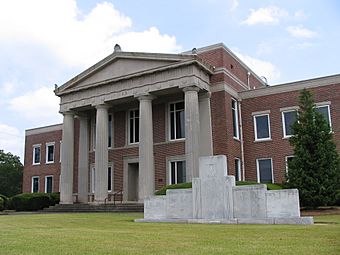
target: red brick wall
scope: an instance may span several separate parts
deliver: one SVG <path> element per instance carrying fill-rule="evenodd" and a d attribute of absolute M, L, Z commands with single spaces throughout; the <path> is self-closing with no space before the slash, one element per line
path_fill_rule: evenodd
<path fill-rule="evenodd" d="M 214 155 L 226 155 L 228 163 L 228 174 L 235 175 L 235 164 L 234 159 L 236 157 L 241 159 L 240 144 L 239 140 L 234 139 L 233 134 L 233 123 L 231 106 L 232 102 L 232 97 L 227 93 L 223 91 L 212 93 L 211 100 L 212 129 L 213 139 L 213 151 Z"/>
<path fill-rule="evenodd" d="M 217 48 L 209 51 L 206 51 L 198 54 L 198 56 L 211 65 L 217 67 L 223 67 L 233 74 L 235 76 L 245 84 L 248 84 L 248 70 L 245 68 L 233 57 L 223 48 Z M 213 74 L 211 78 L 211 83 L 212 85 L 216 83 L 224 81 L 225 82 L 232 87 L 237 91 L 242 91 L 247 89 L 240 85 L 232 79 L 228 75 L 221 73 L 217 74 Z M 256 88 L 263 87 L 262 83 L 253 75 L 251 73 L 249 80 L 251 88 L 256 87 Z"/>
<path fill-rule="evenodd" d="M 282 121 L 280 109 L 285 107 L 298 106 L 299 91 L 292 91 L 273 95 L 263 96 L 242 100 L 242 113 L 243 125 L 246 174 L 246 179 L 256 181 L 257 176 L 256 171 L 256 158 L 272 158 L 273 162 L 274 181 L 279 183 L 283 181 L 285 172 L 285 156 L 293 155 L 293 150 L 289 143 L 288 139 L 283 139 L 283 134 Z M 330 101 L 331 103 L 330 107 L 332 123 L 332 128 L 334 132 L 334 138 L 338 145 L 338 150 L 340 153 L 340 93 L 335 93 L 335 91 L 339 91 L 339 84 L 336 85 L 324 86 L 316 88 L 310 89 L 314 95 L 315 102 L 321 102 Z M 252 112 L 265 111 L 270 109 L 270 121 L 272 141 L 255 142 L 253 119 Z"/>
<path fill-rule="evenodd" d="M 53 191 L 56 192 L 59 190 L 60 161 L 60 143 L 62 135 L 62 131 L 58 130 L 39 134 L 31 135 L 25 137 L 25 150 L 24 163 L 23 180 L 23 184 L 22 191 L 25 193 L 31 193 L 31 188 L 32 176 L 39 176 L 39 192 L 45 192 L 45 176 L 49 175 L 53 175 Z M 55 154 L 54 163 L 46 164 L 46 143 L 55 141 Z M 41 156 L 40 165 L 33 165 L 33 145 L 41 143 Z"/>

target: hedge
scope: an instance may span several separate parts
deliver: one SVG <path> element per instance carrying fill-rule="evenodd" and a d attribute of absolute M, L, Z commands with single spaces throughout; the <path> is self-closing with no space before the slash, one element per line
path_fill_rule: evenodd
<path fill-rule="evenodd" d="M 10 208 L 15 210 L 18 211 L 33 211 L 40 210 L 49 206 L 54 205 L 59 202 L 59 194 L 57 193 L 24 193 L 12 197 L 11 200 L 10 204 Z"/>
<path fill-rule="evenodd" d="M 165 195 L 167 189 L 183 189 L 192 188 L 192 184 L 191 182 L 187 182 L 187 183 L 174 184 L 165 186 L 163 187 L 159 190 L 155 192 L 155 195 Z M 281 189 L 283 188 L 281 184 L 279 184 L 267 183 L 267 190 L 276 190 Z M 257 185 L 261 183 L 246 181 L 237 181 L 236 184 L 237 186 L 246 185 Z"/>
<path fill-rule="evenodd" d="M 8 203 L 8 198 L 5 196 L 0 194 L 0 211 L 7 209 Z"/>

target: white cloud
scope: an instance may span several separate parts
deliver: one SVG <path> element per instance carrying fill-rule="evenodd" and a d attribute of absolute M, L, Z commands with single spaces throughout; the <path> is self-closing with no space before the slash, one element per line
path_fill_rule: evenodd
<path fill-rule="evenodd" d="M 307 16 L 303 10 L 299 10 L 294 13 L 294 18 L 297 20 L 301 20 L 306 18 Z"/>
<path fill-rule="evenodd" d="M 145 31 L 133 33 L 127 30 L 132 29 L 132 22 L 129 17 L 121 13 L 114 7 L 112 3 L 104 2 L 100 3 L 94 8 L 87 15 L 83 15 L 78 8 L 75 0 L 36 0 L 32 1 L 18 0 L 3 0 L 0 4 L 0 39 L 5 40 L 18 41 L 34 43 L 46 47 L 66 64 L 70 66 L 81 67 L 91 65 L 112 52 L 117 39 L 123 37 L 127 37 L 131 40 L 128 47 L 121 45 L 123 49 L 128 48 L 132 45 L 141 51 L 150 49 L 149 44 L 159 46 L 151 50 L 160 50 L 164 52 L 173 52 L 179 50 L 175 38 L 170 36 L 161 34 L 157 29 L 158 33 L 150 33 L 156 29 L 151 28 Z M 140 45 L 140 41 L 145 42 Z"/>
<path fill-rule="evenodd" d="M 276 6 L 270 6 L 266 7 L 260 8 L 256 10 L 252 9 L 250 9 L 250 14 L 247 19 L 242 22 L 244 24 L 251 25 L 260 24 L 258 23 L 267 24 L 278 24 L 280 20 L 280 18 L 288 17 L 289 15 L 287 11 Z"/>
<path fill-rule="evenodd" d="M 16 117 L 23 117 L 27 120 L 40 126 L 54 123 L 58 123 L 62 122 L 62 116 L 58 113 L 59 109 L 59 97 L 55 96 L 53 90 L 46 87 L 42 87 L 37 90 L 29 92 L 25 94 L 14 98 L 10 100 L 10 104 L 9 108 L 13 111 L 20 115 Z"/>
<path fill-rule="evenodd" d="M 5 124 L 0 123 L 0 149 L 4 150 L 6 153 L 10 152 L 15 155 L 20 156 L 21 160 L 22 162 L 23 160 L 23 149 L 24 135 L 21 135 L 19 130 L 17 128 L 9 126 Z"/>
<path fill-rule="evenodd" d="M 252 57 L 241 53 L 236 50 L 233 50 L 234 53 L 259 76 L 263 76 L 267 78 L 268 83 L 272 83 L 279 79 L 280 77 L 280 72 L 278 68 L 273 64 L 267 61 L 262 60 L 258 59 Z"/>
<path fill-rule="evenodd" d="M 294 37 L 299 38 L 312 38 L 317 36 L 318 34 L 317 32 L 307 29 L 300 25 L 301 26 L 290 26 L 285 29 Z"/>
<path fill-rule="evenodd" d="M 0 87 L 1 95 L 4 96 L 8 96 L 14 93 L 16 89 L 16 85 L 15 82 L 6 81 L 8 82 L 4 82 Z"/>

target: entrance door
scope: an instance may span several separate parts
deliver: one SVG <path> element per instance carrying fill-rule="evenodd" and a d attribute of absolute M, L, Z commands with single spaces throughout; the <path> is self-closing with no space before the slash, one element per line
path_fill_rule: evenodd
<path fill-rule="evenodd" d="M 130 201 L 138 201 L 138 191 L 139 189 L 138 184 L 139 168 L 139 164 L 137 163 L 128 163 L 127 179 L 127 200 Z"/>

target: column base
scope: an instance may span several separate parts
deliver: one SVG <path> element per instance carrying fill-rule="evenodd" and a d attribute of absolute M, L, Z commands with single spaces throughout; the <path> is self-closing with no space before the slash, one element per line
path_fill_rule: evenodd
<path fill-rule="evenodd" d="M 72 202 L 60 201 L 59 204 L 75 204 Z"/>

